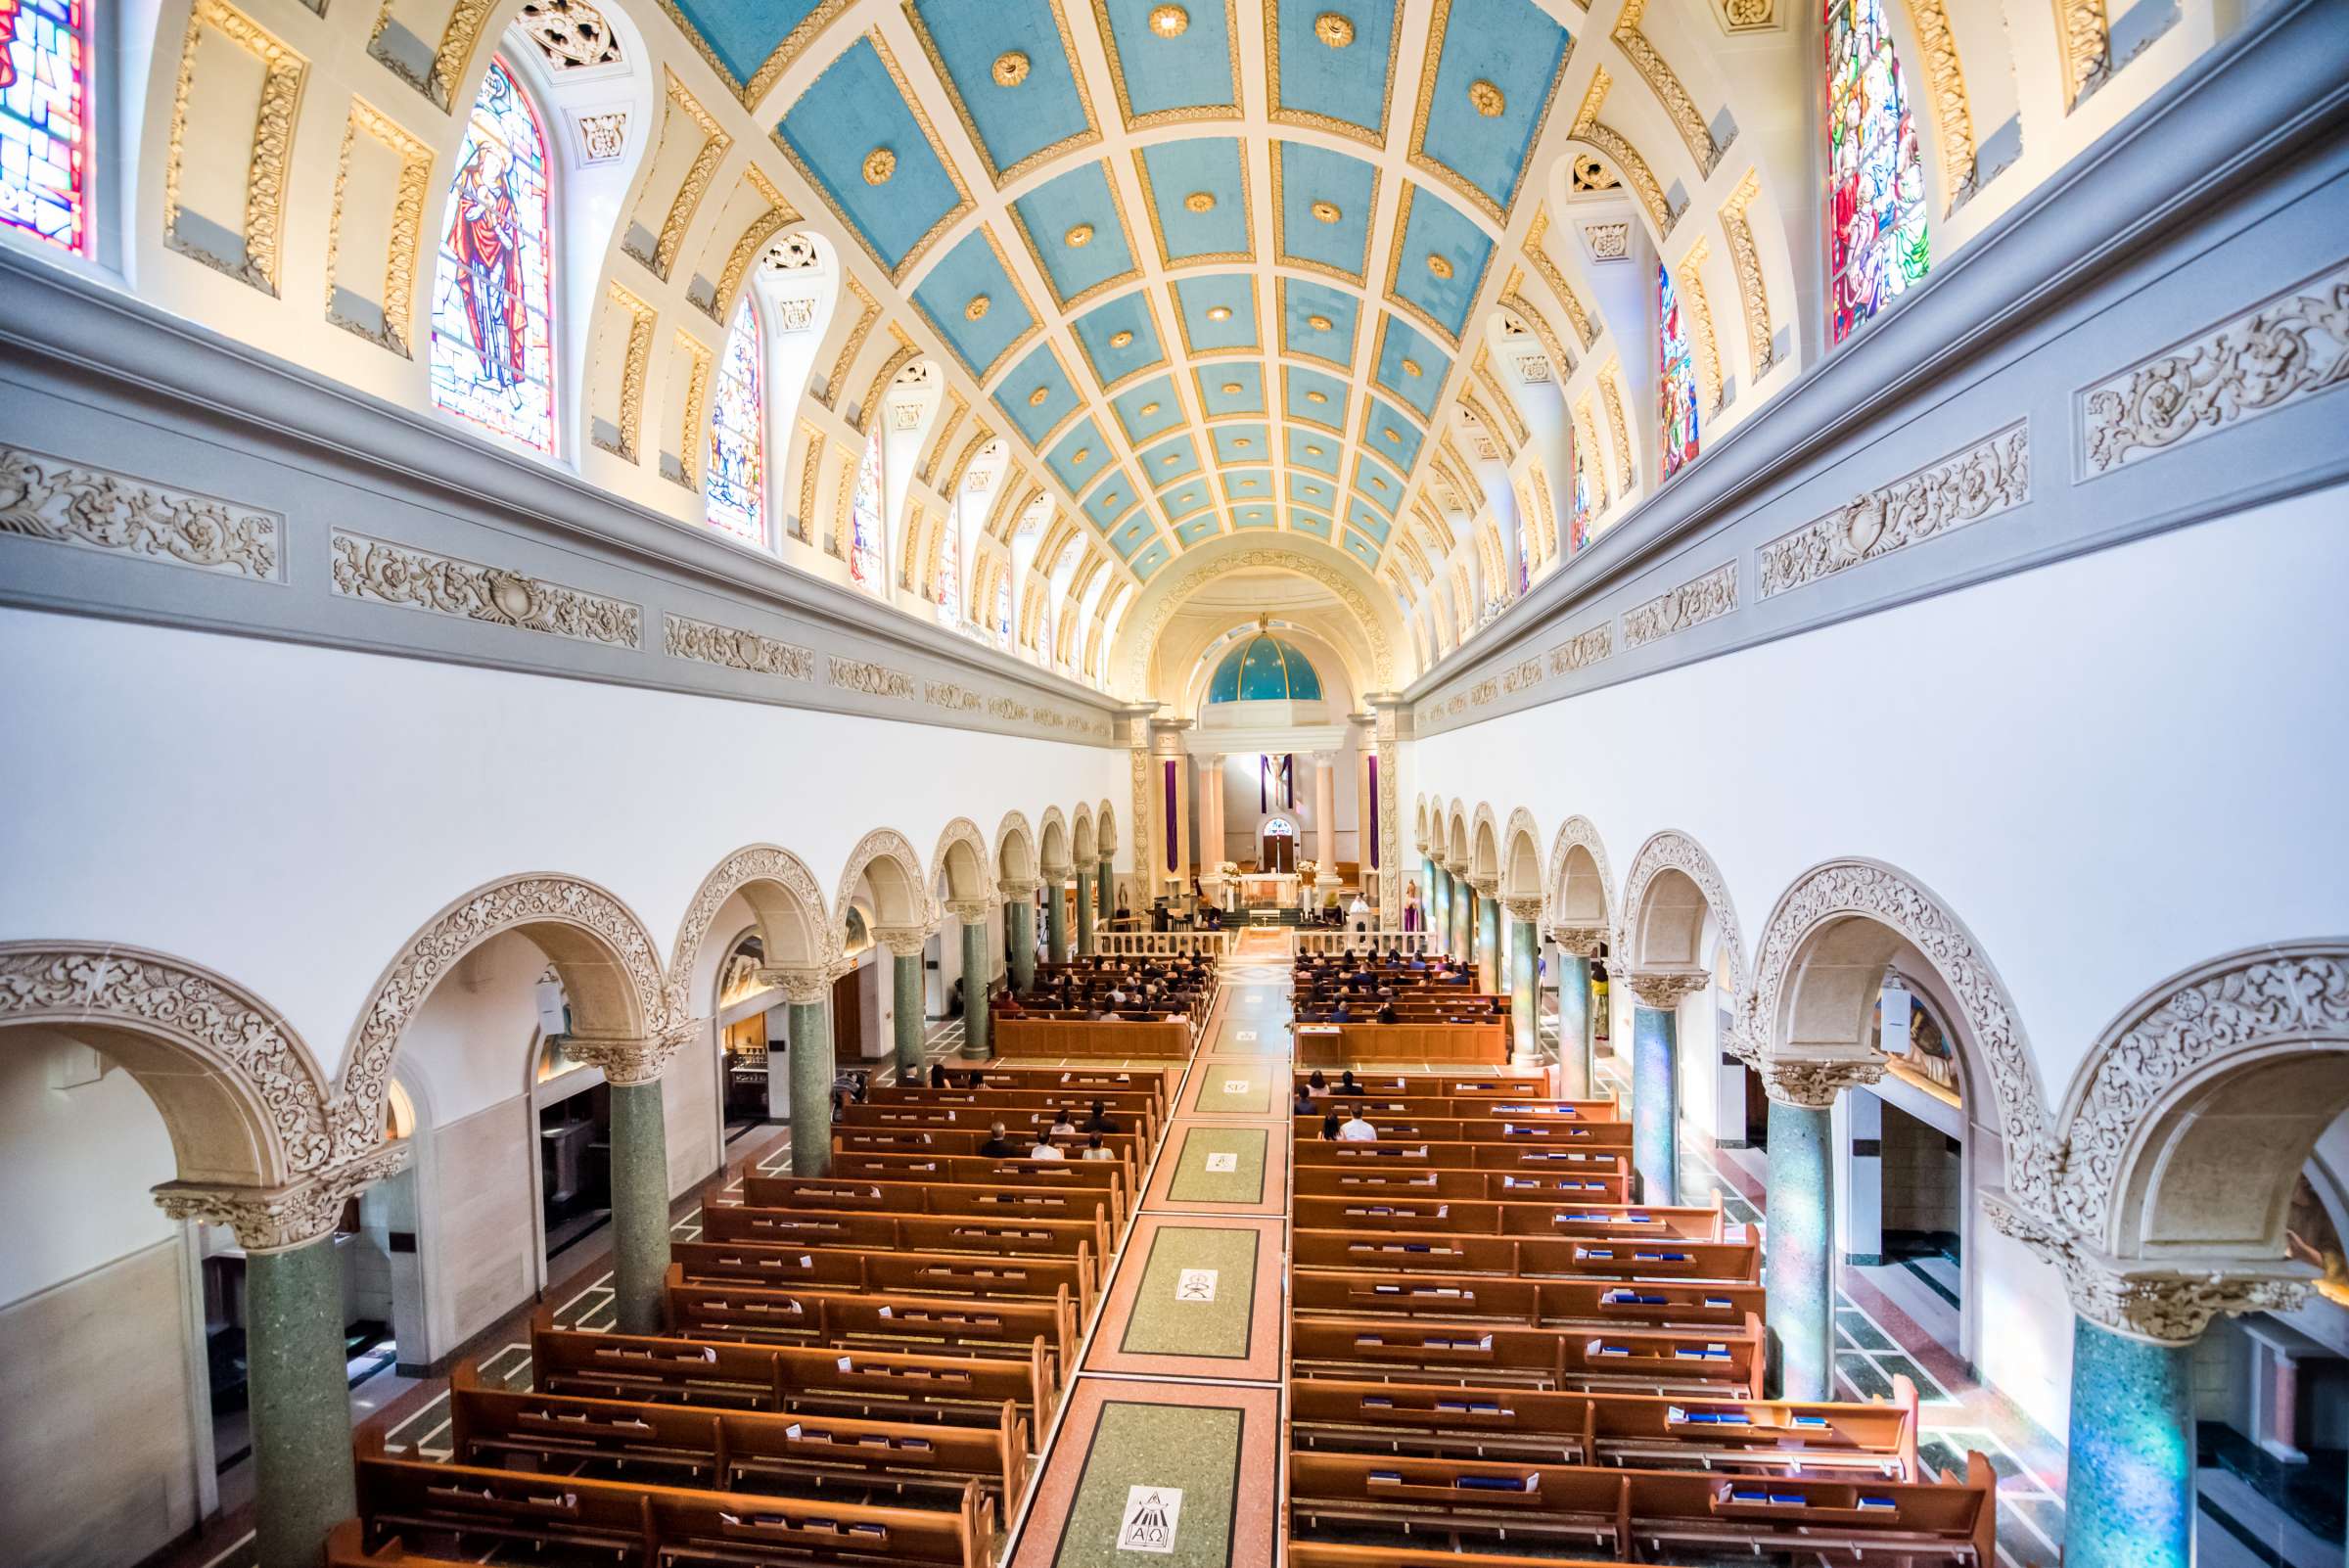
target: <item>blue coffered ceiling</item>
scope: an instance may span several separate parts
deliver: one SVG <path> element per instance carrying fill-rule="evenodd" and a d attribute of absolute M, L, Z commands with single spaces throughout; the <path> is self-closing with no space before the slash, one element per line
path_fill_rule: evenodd
<path fill-rule="evenodd" d="M 1479 350 L 1479 314 L 1507 268 L 1496 242 L 1523 225 L 1528 159 L 1552 113 L 1572 39 L 1541 0 L 661 0 L 737 95 L 774 123 L 774 142 L 891 286 L 940 342 L 993 405 L 987 418 L 1027 444 L 1073 511 L 1138 575 L 1234 529 L 1292 530 L 1367 568 L 1380 565 L 1465 359 Z"/>

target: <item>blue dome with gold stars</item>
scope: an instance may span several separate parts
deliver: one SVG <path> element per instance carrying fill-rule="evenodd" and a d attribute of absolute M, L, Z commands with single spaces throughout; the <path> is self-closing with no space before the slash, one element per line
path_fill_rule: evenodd
<path fill-rule="evenodd" d="M 1211 679 L 1206 699 L 1209 704 L 1261 700 L 1318 701 L 1324 696 L 1315 669 L 1303 653 L 1287 641 L 1262 630 L 1235 646 L 1223 657 Z"/>

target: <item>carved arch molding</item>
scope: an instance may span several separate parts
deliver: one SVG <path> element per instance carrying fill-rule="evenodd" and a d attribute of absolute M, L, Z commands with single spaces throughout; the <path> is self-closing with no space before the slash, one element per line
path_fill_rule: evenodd
<path fill-rule="evenodd" d="M 1571 852 L 1579 847 L 1589 854 L 1596 869 L 1600 905 L 1598 925 L 1612 933 L 1613 877 L 1605 846 L 1594 824 L 1579 813 L 1566 819 L 1552 844 L 1544 878 L 1544 895 L 1548 901 L 1544 924 L 1551 928 L 1569 924 L 1574 920 L 1566 906 L 1565 888 L 1566 864 Z"/>
<path fill-rule="evenodd" d="M 1329 589 L 1355 618 L 1370 644 L 1376 679 L 1381 687 L 1392 686 L 1396 680 L 1391 646 L 1382 621 L 1370 602 L 1340 570 L 1294 550 L 1260 548 L 1225 555 L 1187 574 L 1159 603 L 1134 637 L 1128 663 L 1127 691 L 1137 696 L 1147 690 L 1149 679 L 1149 662 L 1167 625 L 1192 591 L 1226 575 L 1247 570 L 1283 570 L 1303 576 Z"/>

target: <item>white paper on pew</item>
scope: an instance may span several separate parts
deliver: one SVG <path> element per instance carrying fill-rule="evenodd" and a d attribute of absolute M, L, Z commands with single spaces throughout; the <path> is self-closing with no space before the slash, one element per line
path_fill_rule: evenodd
<path fill-rule="evenodd" d="M 893 1309 L 888 1306 L 882 1306 L 879 1310 L 879 1316 L 885 1319 L 891 1319 L 894 1315 Z"/>
<path fill-rule="evenodd" d="M 786 1427 L 786 1435 L 788 1439 L 799 1439 L 802 1435 L 803 1429 L 801 1424 L 795 1422 Z"/>
<path fill-rule="evenodd" d="M 837 1366 L 838 1370 L 845 1372 L 853 1370 L 852 1358 L 847 1357 L 842 1357 L 837 1359 Z"/>

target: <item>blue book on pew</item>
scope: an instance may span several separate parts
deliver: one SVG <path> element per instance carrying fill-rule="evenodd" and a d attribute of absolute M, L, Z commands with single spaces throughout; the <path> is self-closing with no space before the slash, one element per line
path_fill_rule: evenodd
<path fill-rule="evenodd" d="M 1540 1472 L 1535 1472 L 1523 1477 L 1470 1476 L 1455 1477 L 1454 1484 L 1457 1489 L 1500 1492 L 1529 1493 L 1539 1490 Z"/>

